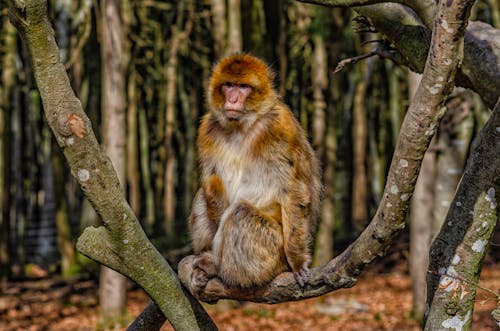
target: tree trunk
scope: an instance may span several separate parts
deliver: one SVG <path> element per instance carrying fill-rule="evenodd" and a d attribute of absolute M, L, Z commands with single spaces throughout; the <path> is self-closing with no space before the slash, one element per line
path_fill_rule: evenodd
<path fill-rule="evenodd" d="M 321 265 L 326 263 L 333 258 L 333 230 L 335 222 L 335 216 L 333 200 L 333 178 L 336 138 L 334 128 L 331 121 L 327 119 L 326 110 L 327 106 L 323 91 L 328 87 L 328 68 L 326 48 L 323 37 L 318 33 L 313 37 L 314 51 L 313 56 L 312 73 L 314 102 L 313 123 L 313 145 L 320 159 L 324 160 L 324 170 L 323 174 L 325 186 L 325 191 L 321 208 L 319 228 L 316 237 L 316 242 L 313 261 L 313 265 Z M 328 119 L 332 118 L 334 116 L 329 116 Z"/>
<path fill-rule="evenodd" d="M 243 50 L 242 24 L 241 19 L 241 4 L 240 0 L 228 0 L 228 29 L 229 31 L 227 35 L 228 39 L 227 43 L 228 47 L 227 52 L 228 54 L 232 54 L 240 52 Z"/>
<path fill-rule="evenodd" d="M 422 161 L 422 167 L 415 188 L 411 203 L 410 218 L 410 238 L 409 269 L 412 282 L 412 315 L 416 320 L 421 322 L 423 318 L 425 310 L 426 290 L 426 274 L 428 263 L 428 257 L 431 238 L 432 234 L 434 195 L 434 188 L 436 165 L 436 154 L 433 141 L 426 152 Z M 409 74 L 409 99 L 412 99 L 419 84 L 421 79 L 421 75 L 411 72 Z"/>
<path fill-rule="evenodd" d="M 453 97 L 447 103 L 447 112 L 440 126 L 437 147 L 438 151 L 435 187 L 434 222 L 432 226 L 432 236 L 435 237 L 441 228 L 456 190 L 459 181 L 462 175 L 470 144 L 474 125 L 471 108 L 470 101 L 471 96 L 467 97 L 468 93 L 464 91 Z"/>
<path fill-rule="evenodd" d="M 171 30 L 172 34 L 168 56 L 168 62 L 166 72 L 167 85 L 166 96 L 166 112 L 165 116 L 166 120 L 165 133 L 166 162 L 164 179 L 165 194 L 164 198 L 165 214 L 165 230 L 169 239 L 175 238 L 174 225 L 175 214 L 177 199 L 176 201 L 177 169 L 177 156 L 174 150 L 174 145 L 173 140 L 175 127 L 179 125 L 176 122 L 177 79 L 177 71 L 179 51 L 183 44 L 187 42 L 192 28 L 194 11 L 193 2 L 189 0 L 188 5 L 188 15 L 186 19 L 184 13 L 186 10 L 186 2 L 179 2 L 178 11 L 182 14 L 177 17 L 176 23 Z"/>
<path fill-rule="evenodd" d="M 69 212 L 66 191 L 66 178 L 65 174 L 67 171 L 64 166 L 62 156 L 59 150 L 55 150 L 52 147 L 52 163 L 54 183 L 54 192 L 56 212 L 57 241 L 59 252 L 61 256 L 61 274 L 64 276 L 70 276 L 78 271 L 76 257 L 76 253 L 71 232 L 71 226 L 69 218 Z"/>
<path fill-rule="evenodd" d="M 357 85 L 353 108 L 353 170 L 352 199 L 352 221 L 356 233 L 360 233 L 365 227 L 368 221 L 367 198 L 366 151 L 367 137 L 367 122 L 365 109 L 366 91 L 366 82 L 364 78 L 366 71 L 366 63 L 362 63 L 362 76 Z"/>
<path fill-rule="evenodd" d="M 126 185 L 126 168 L 125 155 L 126 139 L 125 135 L 126 131 L 125 111 L 126 107 L 125 84 L 125 72 L 128 62 L 128 51 L 126 37 L 126 28 L 121 19 L 120 4 L 119 0 L 103 0 L 101 4 L 101 30 L 102 76 L 102 111 L 103 115 L 102 126 L 103 141 L 106 152 L 110 158 L 122 188 Z M 112 327 L 124 323 L 126 294 L 126 277 L 102 265 L 101 269 L 99 295 L 100 305 L 100 327 Z"/>
<path fill-rule="evenodd" d="M 138 143 L 139 139 L 138 132 L 138 111 L 137 113 L 138 102 L 136 90 L 138 86 L 136 80 L 136 72 L 133 67 L 130 74 L 128 84 L 128 99 L 127 122 L 127 176 L 129 201 L 132 209 L 136 215 L 140 215 L 140 192 L 139 163 Z"/>
<path fill-rule="evenodd" d="M 4 288 L 8 277 L 10 273 L 9 235 L 10 231 L 9 207 L 10 203 L 10 150 L 10 114 L 13 110 L 11 102 L 13 87 L 16 81 L 16 75 L 15 56 L 17 48 L 16 43 L 17 40 L 15 27 L 6 19 L 4 24 L 1 28 L 3 38 L 4 52 L 4 57 L 0 59 L 2 66 L 2 75 L 0 78 L 0 289 Z"/>
<path fill-rule="evenodd" d="M 152 176 L 150 168 L 150 154 L 148 140 L 148 134 L 149 130 L 148 128 L 145 109 L 140 109 L 138 121 L 139 121 L 139 144 L 141 168 L 141 179 L 144 187 L 145 211 L 144 223 L 146 228 L 151 231 L 153 227 L 155 218 L 155 199 L 152 180 Z"/>
<path fill-rule="evenodd" d="M 212 31 L 214 39 L 215 45 L 214 43 L 215 55 L 218 57 L 222 56 L 226 52 L 227 38 L 227 31 L 228 23 L 226 17 L 226 0 L 211 0 L 212 24 Z"/>
<path fill-rule="evenodd" d="M 426 272 L 428 264 L 428 257 L 431 238 L 432 209 L 434 198 L 435 162 L 436 157 L 434 151 L 428 150 L 424 156 L 420 172 L 412 199 L 410 215 L 410 233 L 409 266 L 410 274 L 412 281 L 412 316 L 418 321 L 422 321 L 425 311 L 426 289 Z"/>

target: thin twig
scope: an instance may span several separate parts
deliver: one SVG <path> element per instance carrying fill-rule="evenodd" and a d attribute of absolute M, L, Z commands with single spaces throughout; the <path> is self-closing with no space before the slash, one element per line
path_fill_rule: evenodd
<path fill-rule="evenodd" d="M 337 65 L 334 71 L 334 73 L 337 73 L 341 71 L 346 65 L 351 63 L 354 64 L 364 59 L 377 55 L 376 51 L 372 51 L 368 53 L 354 57 L 348 58 L 340 61 Z"/>
<path fill-rule="evenodd" d="M 393 56 L 397 53 L 392 49 L 376 49 L 372 51 L 371 52 L 354 57 L 348 58 L 345 59 L 340 61 L 336 67 L 333 73 L 337 73 L 342 70 L 343 70 L 346 65 L 351 63 L 354 64 L 360 61 L 365 59 L 376 55 L 383 58 L 387 58 L 397 62 L 397 60 L 395 56 Z"/>

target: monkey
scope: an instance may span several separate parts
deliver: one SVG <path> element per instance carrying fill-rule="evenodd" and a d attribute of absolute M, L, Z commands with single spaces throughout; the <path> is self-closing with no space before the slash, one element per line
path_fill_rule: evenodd
<path fill-rule="evenodd" d="M 249 54 L 236 54 L 221 59 L 213 68 L 206 93 L 207 113 L 202 117 L 198 132 L 197 145 L 200 168 L 200 187 L 193 200 L 191 213 L 189 217 L 189 229 L 195 255 L 192 281 L 195 288 L 203 288 L 211 278 L 218 277 L 229 287 L 249 288 L 262 286 L 271 281 L 279 274 L 291 270 L 302 288 L 309 281 L 310 243 L 316 227 L 322 189 L 319 162 L 300 125 L 289 108 L 282 102 L 273 85 L 275 74 L 263 61 Z"/>

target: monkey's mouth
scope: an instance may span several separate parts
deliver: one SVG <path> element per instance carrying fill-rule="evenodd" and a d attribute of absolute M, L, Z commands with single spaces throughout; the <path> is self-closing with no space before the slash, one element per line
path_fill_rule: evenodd
<path fill-rule="evenodd" d="M 244 114 L 244 112 L 240 110 L 232 109 L 227 109 L 225 112 L 226 117 L 231 120 L 237 120 L 241 118 Z"/>

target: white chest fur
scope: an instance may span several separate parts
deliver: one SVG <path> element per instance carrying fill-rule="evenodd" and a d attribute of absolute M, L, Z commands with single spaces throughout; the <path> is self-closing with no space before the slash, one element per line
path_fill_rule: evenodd
<path fill-rule="evenodd" d="M 280 172 L 272 162 L 253 157 L 250 155 L 247 141 L 240 144 L 224 144 L 219 151 L 222 155 L 216 160 L 214 165 L 215 171 L 222 179 L 224 185 L 231 205 L 236 204 L 244 200 L 249 202 L 256 207 L 263 207 L 267 205 L 277 198 L 282 185 Z"/>

